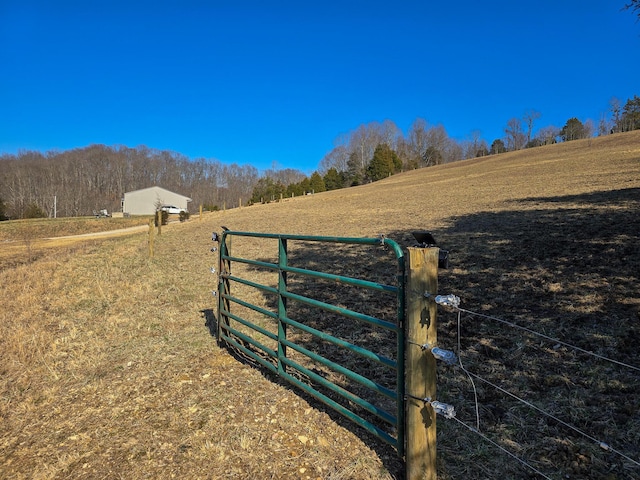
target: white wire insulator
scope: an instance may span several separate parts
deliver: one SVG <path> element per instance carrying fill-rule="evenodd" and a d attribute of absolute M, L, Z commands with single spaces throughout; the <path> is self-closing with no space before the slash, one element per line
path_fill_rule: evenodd
<path fill-rule="evenodd" d="M 449 350 L 445 350 L 438 347 L 432 347 L 431 352 L 435 358 L 446 363 L 446 364 L 450 365 L 457 364 L 458 360 L 454 352 Z"/>
<path fill-rule="evenodd" d="M 437 295 L 434 300 L 438 305 L 446 306 L 455 308 L 459 307 L 460 303 L 460 298 L 452 294 L 447 295 Z"/>
<path fill-rule="evenodd" d="M 446 404 L 438 401 L 431 401 L 430 404 L 434 409 L 436 413 L 441 415 L 448 419 L 454 418 L 456 415 L 455 409 L 453 405 Z"/>

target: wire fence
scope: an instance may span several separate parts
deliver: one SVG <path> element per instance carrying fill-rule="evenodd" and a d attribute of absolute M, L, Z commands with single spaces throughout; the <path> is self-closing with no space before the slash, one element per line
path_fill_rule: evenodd
<path fill-rule="evenodd" d="M 470 371 L 464 364 L 462 359 L 465 353 L 461 345 L 462 336 L 461 332 L 462 314 L 498 323 L 551 344 L 555 348 L 561 346 L 567 349 L 610 364 L 633 373 L 640 372 L 640 367 L 627 362 L 619 360 L 588 350 L 565 341 L 539 332 L 535 330 L 504 319 L 460 307 L 460 298 L 454 295 L 439 295 L 434 298 L 436 303 L 448 310 L 457 312 L 457 350 L 454 363 L 449 356 L 448 363 L 453 364 L 467 376 L 473 388 L 476 426 L 472 426 L 453 415 L 445 416 L 461 425 L 498 449 L 541 478 L 552 479 L 549 476 L 523 458 L 514 453 L 481 431 L 481 419 L 476 382 L 480 382 L 511 398 L 520 404 L 555 422 L 580 437 L 594 443 L 603 451 L 609 452 L 619 457 L 633 468 L 640 467 L 640 461 L 625 453 L 612 442 L 586 431 L 585 427 L 579 427 L 551 412 L 546 408 L 528 400 L 480 374 Z M 438 358 L 439 352 L 431 352 Z M 430 346 L 424 345 L 425 349 Z"/>

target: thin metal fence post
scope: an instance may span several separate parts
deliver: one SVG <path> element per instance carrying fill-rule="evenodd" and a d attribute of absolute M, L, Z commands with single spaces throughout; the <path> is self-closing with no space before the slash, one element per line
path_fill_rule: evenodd
<path fill-rule="evenodd" d="M 406 296 L 407 300 L 406 339 L 405 345 L 406 353 L 406 457 L 406 480 L 436 480 L 436 414 L 429 401 L 435 400 L 436 390 L 436 365 L 434 356 L 425 351 L 424 345 L 435 346 L 437 341 L 437 306 L 433 300 L 425 297 L 424 293 L 437 294 L 439 248 L 415 248 L 408 248 L 408 258 Z"/>

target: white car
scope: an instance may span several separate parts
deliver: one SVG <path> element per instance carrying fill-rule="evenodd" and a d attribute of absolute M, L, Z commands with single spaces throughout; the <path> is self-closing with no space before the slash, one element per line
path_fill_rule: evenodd
<path fill-rule="evenodd" d="M 160 210 L 165 211 L 170 214 L 178 214 L 187 210 L 183 209 L 182 209 L 172 205 L 163 205 L 160 209 Z"/>

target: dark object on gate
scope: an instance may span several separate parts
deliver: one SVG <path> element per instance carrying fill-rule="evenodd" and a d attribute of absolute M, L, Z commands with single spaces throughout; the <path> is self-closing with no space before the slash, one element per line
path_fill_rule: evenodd
<path fill-rule="evenodd" d="M 434 237 L 430 232 L 426 231 L 413 231 L 412 234 L 418 243 L 417 247 L 422 248 L 438 247 Z M 449 266 L 449 251 L 440 248 L 439 252 L 439 256 L 438 267 L 446 270 Z"/>

